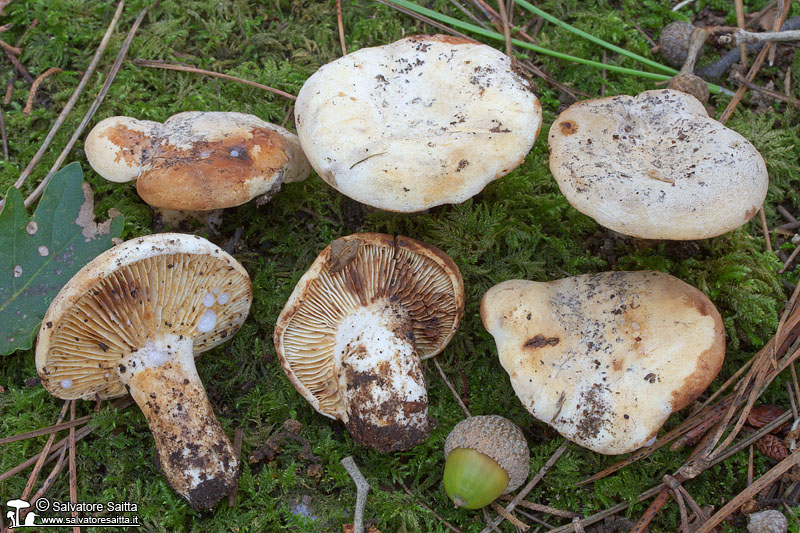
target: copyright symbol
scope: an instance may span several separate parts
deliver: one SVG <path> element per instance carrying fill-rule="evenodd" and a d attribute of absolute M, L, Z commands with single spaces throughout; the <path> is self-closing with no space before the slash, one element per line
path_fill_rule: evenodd
<path fill-rule="evenodd" d="M 43 497 L 37 500 L 34 505 L 37 511 L 42 512 L 49 510 L 51 503 L 47 498 Z"/>

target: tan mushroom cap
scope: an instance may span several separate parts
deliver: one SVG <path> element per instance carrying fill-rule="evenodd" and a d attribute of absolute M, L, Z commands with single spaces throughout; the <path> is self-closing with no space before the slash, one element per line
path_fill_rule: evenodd
<path fill-rule="evenodd" d="M 763 158 L 748 140 L 709 117 L 703 105 L 692 96 L 673 90 L 645 91 L 636 97 L 624 95 L 579 102 L 562 112 L 549 130 L 550 168 L 567 200 L 578 210 L 594 219 L 603 226 L 624 234 L 640 238 L 684 240 L 714 237 L 737 228 L 748 221 L 764 202 L 768 185 L 768 174 Z"/>
<path fill-rule="evenodd" d="M 468 39 L 439 35 L 421 35 L 406 38 L 385 46 L 360 49 L 322 67 L 308 79 L 299 93 L 295 108 L 295 121 L 302 146 L 311 164 L 322 179 L 342 193 L 360 202 L 389 211 L 412 212 L 447 203 L 460 203 L 480 192 L 488 183 L 505 175 L 521 164 L 537 137 L 542 119 L 541 105 L 525 79 L 515 73 L 508 57 L 493 48 Z"/>
<path fill-rule="evenodd" d="M 201 237 L 174 233 L 163 233 L 132 239 L 105 252 L 83 267 L 60 291 L 46 312 L 39 332 L 36 350 L 36 364 L 43 386 L 53 395 L 62 399 L 94 399 L 96 394 L 103 400 L 128 394 L 117 373 L 120 359 L 145 345 L 148 339 L 167 334 L 193 339 L 193 352 L 198 355 L 224 342 L 236 332 L 247 317 L 252 299 L 252 292 L 248 274 L 236 260 L 219 248 Z"/>
<path fill-rule="evenodd" d="M 61 290 L 44 316 L 36 349 L 36 366 L 43 385 L 55 397 L 66 399 L 114 398 L 129 392 L 145 416 L 153 434 L 160 468 L 173 488 L 196 509 L 209 509 L 233 488 L 239 469 L 234 449 L 215 416 L 194 363 L 194 356 L 219 344 L 238 330 L 247 316 L 252 298 L 250 281 L 246 272 L 231 256 L 199 236 L 164 233 L 134 239 L 110 249 L 82 268 Z"/>
<path fill-rule="evenodd" d="M 543 283 L 518 280 L 507 281 L 493 287 L 484 295 L 481 306 L 481 317 L 486 328 L 496 341 L 501 364 L 509 374 L 513 388 L 524 406 L 538 419 L 550 425 L 565 437 L 589 449 L 606 454 L 622 454 L 640 448 L 652 440 L 671 413 L 684 407 L 703 392 L 717 374 L 724 360 L 725 334 L 721 317 L 709 299 L 701 292 L 678 279 L 660 272 L 644 271 L 591 274 Z"/>
<path fill-rule="evenodd" d="M 281 365 L 294 386 L 320 414 L 342 420 L 356 440 L 382 451 L 410 448 L 424 440 L 429 430 L 426 390 L 420 362 L 441 352 L 456 332 L 463 312 L 464 290 L 459 270 L 448 256 L 433 246 L 406 237 L 364 233 L 336 239 L 321 253 L 298 283 L 280 315 L 275 328 L 274 341 Z"/>
<path fill-rule="evenodd" d="M 310 166 L 302 151 L 297 136 L 281 127 L 266 122 L 252 115 L 232 112 L 185 112 L 174 115 L 162 124 L 125 117 L 112 117 L 97 123 L 86 139 L 85 150 L 91 166 L 104 178 L 120 182 L 136 179 L 138 192 L 144 201 L 155 207 L 171 209 L 203 211 L 241 205 L 258 196 L 276 194 L 283 182 L 303 181 L 310 172 Z"/>

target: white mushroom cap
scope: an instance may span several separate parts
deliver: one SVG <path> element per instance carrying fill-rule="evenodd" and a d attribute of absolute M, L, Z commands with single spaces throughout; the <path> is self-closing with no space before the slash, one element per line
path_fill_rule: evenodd
<path fill-rule="evenodd" d="M 364 233 L 336 239 L 323 251 L 298 283 L 280 315 L 275 328 L 274 341 L 281 365 L 294 386 L 320 414 L 342 420 L 355 439 L 380 451 L 409 449 L 425 439 L 430 429 L 427 413 L 427 394 L 420 361 L 440 353 L 456 332 L 463 312 L 464 302 L 463 282 L 457 267 L 448 256 L 433 246 L 404 237 Z"/>
<path fill-rule="evenodd" d="M 115 116 L 103 120 L 94 127 L 87 136 L 84 149 L 90 164 L 95 171 L 107 180 L 114 182 L 126 182 L 136 179 L 142 171 L 145 161 L 152 156 L 154 149 L 154 140 L 158 138 L 159 132 L 162 124 L 152 121 L 142 120 L 121 116 Z"/>
<path fill-rule="evenodd" d="M 112 181 L 137 180 L 137 191 L 144 201 L 155 207 L 182 210 L 204 211 L 240 205 L 258 196 L 276 194 L 283 182 L 301 181 L 309 175 L 310 167 L 303 153 L 297 136 L 282 127 L 266 122 L 252 115 L 232 112 L 184 112 L 172 116 L 163 124 L 124 117 L 112 117 L 97 124 L 87 138 L 85 149 L 90 164 L 102 176 Z"/>
<path fill-rule="evenodd" d="M 578 210 L 594 219 L 603 226 L 624 234 L 640 238 L 683 240 L 709 238 L 732 230 L 747 222 L 763 204 L 768 186 L 768 175 L 764 160 L 752 144 L 736 132 L 709 118 L 703 105 L 692 96 L 673 90 L 645 91 L 636 97 L 623 95 L 576 103 L 560 114 L 550 130 L 550 168 L 567 200 Z"/>
<path fill-rule="evenodd" d="M 524 406 L 538 419 L 550 425 L 565 437 L 589 449 L 606 454 L 627 453 L 645 445 L 652 440 L 671 413 L 684 407 L 701 394 L 718 373 L 724 359 L 725 335 L 721 317 L 709 299 L 701 292 L 676 278 L 660 272 L 644 271 L 591 274 L 543 283 L 518 280 L 507 281 L 493 287 L 484 295 L 481 306 L 481 317 L 486 328 L 496 341 L 501 364 L 509 374 L 513 388 Z"/>
<path fill-rule="evenodd" d="M 322 67 L 308 79 L 299 93 L 295 108 L 295 119 L 301 144 L 312 165 L 322 179 L 344 194 L 360 202 L 389 211 L 414 212 L 445 203 L 460 203 L 480 192 L 488 183 L 505 175 L 522 163 L 538 135 L 542 116 L 541 107 L 528 82 L 514 72 L 508 57 L 491 47 L 463 38 L 438 35 L 421 35 L 403 39 L 389 45 L 358 50 Z"/>
<path fill-rule="evenodd" d="M 36 365 L 43 387 L 56 397 L 64 399 L 115 398 L 129 392 L 146 417 L 154 437 L 159 465 L 170 483 L 195 509 L 209 508 L 231 490 L 238 475 L 238 461 L 229 440 L 214 415 L 194 363 L 194 356 L 224 342 L 239 329 L 247 316 L 252 298 L 251 283 L 245 270 L 234 258 L 213 244 L 197 236 L 168 233 L 132 239 L 105 252 L 83 267 L 60 291 L 45 314 L 36 346 Z"/>

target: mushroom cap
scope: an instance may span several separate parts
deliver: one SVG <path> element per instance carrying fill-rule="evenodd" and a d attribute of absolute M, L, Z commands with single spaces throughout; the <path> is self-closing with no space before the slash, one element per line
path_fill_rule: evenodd
<path fill-rule="evenodd" d="M 460 203 L 480 192 L 488 183 L 505 175 L 522 163 L 537 137 L 542 121 L 541 106 L 526 80 L 515 73 L 508 57 L 491 47 L 463 38 L 439 35 L 421 35 L 406 38 L 385 46 L 360 49 L 322 67 L 307 80 L 299 93 L 295 108 L 295 119 L 301 144 L 312 165 L 322 179 L 342 193 L 360 202 L 389 211 L 412 212 L 447 203 Z"/>
<path fill-rule="evenodd" d="M 461 421 L 453 429 L 446 439 L 445 444 L 445 460 L 456 448 L 465 448 L 475 450 L 489 457 L 499 464 L 509 474 L 509 483 L 503 494 L 507 494 L 519 488 L 525 481 L 529 473 L 530 451 L 526 440 L 520 428 L 506 418 L 496 415 L 487 415 L 483 416 L 474 416 Z"/>
<path fill-rule="evenodd" d="M 283 128 L 266 122 L 252 115 L 232 112 L 185 112 L 174 115 L 162 124 L 123 117 L 113 117 L 100 122 L 89 134 L 86 144 L 86 154 L 92 167 L 105 178 L 114 181 L 137 180 L 137 191 L 144 201 L 155 207 L 182 210 L 203 211 L 241 205 L 260 195 L 271 195 L 278 191 L 283 182 L 302 181 L 310 172 L 310 167 L 303 153 L 297 136 Z"/>
<path fill-rule="evenodd" d="M 84 147 L 89 162 L 93 169 L 104 178 L 113 182 L 126 182 L 136 179 L 142 171 L 146 160 L 152 155 L 155 147 L 154 140 L 158 137 L 162 124 L 154 121 L 140 120 L 123 116 L 115 116 L 103 120 L 94 127 L 87 136 Z"/>
<path fill-rule="evenodd" d="M 460 273 L 453 260 L 434 246 L 405 237 L 371 233 L 359 233 L 337 239 L 324 249 L 299 281 L 282 311 L 275 326 L 274 340 L 279 360 L 290 381 L 309 403 L 321 414 L 347 422 L 348 418 L 341 382 L 343 353 L 337 343 L 337 334 L 347 318 L 362 314 L 385 302 L 395 305 L 409 318 L 411 327 L 407 335 L 412 338 L 419 358 L 425 359 L 435 356 L 444 349 L 456 332 L 464 309 L 464 288 Z"/>
<path fill-rule="evenodd" d="M 550 425 L 565 437 L 589 449 L 606 454 L 627 453 L 645 445 L 653 438 L 671 413 L 684 407 L 700 395 L 716 376 L 724 360 L 725 334 L 721 317 L 711 302 L 702 292 L 674 277 L 659 271 L 593 273 L 544 283 L 519 280 L 507 281 L 493 287 L 484 295 L 481 305 L 482 321 L 497 343 L 500 362 L 510 376 L 512 386 L 524 406 L 538 419 Z"/>
<path fill-rule="evenodd" d="M 38 336 L 36 351 L 36 366 L 43 386 L 56 398 L 66 399 L 114 398 L 128 394 L 118 376 L 119 360 L 145 345 L 148 340 L 166 334 L 192 338 L 195 356 L 222 343 L 239 328 L 247 317 L 252 298 L 252 290 L 248 274 L 236 260 L 217 246 L 198 236 L 173 233 L 163 233 L 136 238 L 111 248 L 84 266 L 60 291 L 46 312 Z"/>
<path fill-rule="evenodd" d="M 713 237 L 735 229 L 745 223 L 758 211 L 767 194 L 768 176 L 764 160 L 752 144 L 739 134 L 710 118 L 701 103 L 688 94 L 671 90 L 645 91 L 636 97 L 622 95 L 576 103 L 561 113 L 550 130 L 550 169 L 570 204 L 605 227 L 638 238 L 684 240 Z"/>

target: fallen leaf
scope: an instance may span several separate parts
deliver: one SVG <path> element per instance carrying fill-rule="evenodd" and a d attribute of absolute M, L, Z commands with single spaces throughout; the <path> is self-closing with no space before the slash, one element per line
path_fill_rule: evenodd
<path fill-rule="evenodd" d="M 14 186 L 8 191 L 0 216 L 0 281 L 0 356 L 22 349 L 30 349 L 34 335 L 50 303 L 61 288 L 77 271 L 92 259 L 113 245 L 112 239 L 120 237 L 124 222 L 118 211 L 110 210 L 110 220 L 99 224 L 94 221 L 92 191 L 88 184 L 83 183 L 83 175 L 79 163 L 71 163 L 55 174 L 45 190 L 32 218 L 28 217 L 21 194 Z"/>

